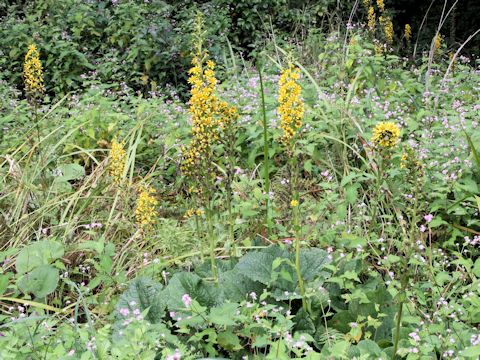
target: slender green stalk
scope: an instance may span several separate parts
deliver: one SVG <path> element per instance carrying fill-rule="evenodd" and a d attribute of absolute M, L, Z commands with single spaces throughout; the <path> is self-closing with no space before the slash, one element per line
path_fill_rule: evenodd
<path fill-rule="evenodd" d="M 215 235 L 213 229 L 213 220 L 212 199 L 210 191 L 214 188 L 211 179 L 211 177 L 206 174 L 207 183 L 205 187 L 206 191 L 205 193 L 206 199 L 206 206 L 205 213 L 206 217 L 208 238 L 210 246 L 210 257 L 212 276 L 215 282 L 218 283 L 218 274 L 217 270 L 215 252 L 216 240 Z"/>
<path fill-rule="evenodd" d="M 270 203 L 270 190 L 269 167 L 269 152 L 268 133 L 266 111 L 264 90 L 263 79 L 261 69 L 257 62 L 257 70 L 259 74 L 261 94 L 262 112 L 263 140 L 264 138 L 264 191 L 266 195 L 265 210 L 265 224 L 267 231 L 267 237 L 269 237 L 271 231 L 269 211 Z"/>
<path fill-rule="evenodd" d="M 198 216 L 197 214 L 194 215 L 195 219 L 195 223 L 197 235 L 199 240 L 202 238 L 201 234 L 199 221 Z M 204 262 L 204 259 L 203 252 L 200 252 L 200 255 L 202 263 Z"/>
<path fill-rule="evenodd" d="M 228 167 L 226 173 L 226 183 L 225 187 L 226 193 L 226 199 L 228 211 L 228 219 L 229 235 L 232 248 L 233 257 L 237 256 L 235 237 L 234 228 L 234 220 L 232 204 L 232 187 L 234 171 L 234 164 L 235 142 L 235 135 L 231 133 L 230 134 L 227 146 L 228 146 L 228 151 L 227 155 L 228 159 Z"/>
<path fill-rule="evenodd" d="M 396 355 L 398 348 L 398 344 L 400 336 L 401 320 L 402 319 L 403 303 L 404 303 L 403 298 L 400 301 L 398 310 L 397 315 L 396 330 L 394 342 L 394 347 L 392 356 L 392 360 L 396 360 Z"/>
<path fill-rule="evenodd" d="M 218 276 L 216 263 L 215 250 L 216 240 L 214 236 L 213 230 L 212 217 L 212 213 L 209 205 L 207 209 L 206 208 L 207 227 L 210 244 L 210 258 L 212 274 L 213 278 L 215 282 L 218 282 Z"/>
<path fill-rule="evenodd" d="M 308 309 L 305 294 L 305 288 L 304 283 L 301 272 L 301 263 L 300 259 L 301 245 L 301 231 L 300 224 L 299 199 L 299 195 L 297 189 L 297 176 L 298 174 L 296 157 L 293 155 L 294 151 L 292 150 L 289 152 L 290 156 L 289 162 L 290 172 L 290 183 L 292 198 L 292 204 L 291 202 L 292 211 L 293 227 L 295 235 L 295 268 L 299 286 L 300 292 L 302 299 L 302 306 L 305 311 L 309 310 Z"/>

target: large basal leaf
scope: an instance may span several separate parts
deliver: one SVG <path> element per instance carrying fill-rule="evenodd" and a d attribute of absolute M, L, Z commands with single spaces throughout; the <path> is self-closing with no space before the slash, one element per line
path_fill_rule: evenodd
<path fill-rule="evenodd" d="M 367 340 L 363 340 L 358 343 L 357 347 L 360 351 L 361 356 L 362 355 L 367 355 L 371 357 L 375 357 L 375 359 L 387 359 L 386 355 L 379 346 L 378 344 L 371 340 L 365 339 Z"/>
<path fill-rule="evenodd" d="M 16 269 L 19 274 L 24 274 L 41 265 L 47 265 L 62 257 L 64 253 L 64 247 L 59 243 L 52 240 L 44 240 L 32 243 L 21 250 L 16 260 Z"/>
<path fill-rule="evenodd" d="M 300 252 L 300 263 L 301 273 L 304 281 L 310 281 L 316 278 L 321 277 L 325 277 L 329 275 L 327 272 L 323 271 L 325 266 L 331 262 L 327 252 L 321 249 L 315 248 L 309 249 L 302 249 Z"/>
<path fill-rule="evenodd" d="M 51 293 L 54 292 L 58 284 L 59 278 L 59 273 L 57 269 L 49 265 L 44 265 L 37 267 L 30 272 L 24 275 L 20 278 L 18 282 L 18 286 L 21 291 L 26 294 L 33 294 L 37 297 L 41 298 L 46 296 Z"/>
<path fill-rule="evenodd" d="M 149 322 L 156 323 L 160 322 L 165 314 L 165 309 L 166 305 L 163 297 L 162 286 L 160 283 L 145 277 L 140 277 L 131 281 L 129 287 L 121 296 L 116 307 L 116 314 L 117 318 L 125 319 L 125 316 L 121 314 L 121 309 L 128 309 L 128 316 L 138 309 L 142 312 L 149 308 L 146 318 Z"/>
<path fill-rule="evenodd" d="M 235 268 L 239 273 L 254 281 L 257 281 L 263 284 L 268 285 L 270 282 L 272 275 L 272 265 L 275 259 L 280 258 L 288 258 L 288 252 L 277 246 L 272 246 L 268 248 L 258 251 L 251 252 L 242 257 Z"/>
<path fill-rule="evenodd" d="M 164 292 L 163 292 L 168 309 L 175 311 L 185 307 L 182 300 L 183 295 L 188 294 L 191 298 L 196 300 L 201 306 L 212 307 L 222 303 L 223 299 L 220 289 L 213 284 L 204 282 L 199 276 L 193 273 L 182 272 L 174 274 Z"/>
<path fill-rule="evenodd" d="M 240 302 L 246 299 L 248 295 L 253 292 L 259 295 L 263 292 L 264 285 L 259 282 L 251 280 L 251 279 L 241 274 L 236 270 L 231 270 L 220 274 L 219 282 L 219 286 L 223 291 L 225 297 L 231 301 L 236 302 Z"/>

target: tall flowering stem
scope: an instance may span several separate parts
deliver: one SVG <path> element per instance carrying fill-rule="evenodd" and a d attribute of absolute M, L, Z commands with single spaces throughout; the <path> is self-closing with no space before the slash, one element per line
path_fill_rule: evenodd
<path fill-rule="evenodd" d="M 28 49 L 24 59 L 23 70 L 23 77 L 25 89 L 29 102 L 33 108 L 33 116 L 36 128 L 38 145 L 37 143 L 38 155 L 41 159 L 41 142 L 40 135 L 41 131 L 38 116 L 38 104 L 45 91 L 44 82 L 44 77 L 42 64 L 40 60 L 40 54 L 35 44 L 31 44 Z M 44 177 L 43 171 L 41 171 L 40 176 L 42 179 L 43 184 L 46 188 L 46 181 Z"/>
<path fill-rule="evenodd" d="M 300 253 L 301 245 L 300 217 L 299 208 L 299 195 L 297 189 L 298 166 L 295 154 L 295 146 L 303 120 L 305 110 L 305 106 L 301 94 L 301 87 L 298 82 L 300 75 L 300 70 L 290 63 L 287 68 L 282 71 L 279 82 L 279 88 L 278 99 L 279 105 L 277 111 L 280 117 L 281 122 L 280 126 L 283 131 L 281 141 L 285 148 L 288 159 L 288 163 L 290 176 L 291 196 L 292 217 L 295 236 L 295 267 L 304 310 L 307 310 L 304 282 L 301 273 Z"/>
<path fill-rule="evenodd" d="M 267 231 L 267 237 L 269 237 L 271 228 L 270 223 L 270 218 L 269 214 L 270 210 L 270 180 L 269 165 L 270 161 L 269 156 L 268 129 L 266 113 L 265 98 L 263 80 L 262 73 L 260 67 L 257 63 L 257 70 L 259 74 L 261 95 L 262 115 L 263 136 L 264 144 L 264 191 L 266 195 L 265 210 L 265 224 Z"/>
<path fill-rule="evenodd" d="M 218 81 L 215 76 L 215 63 L 210 59 L 207 51 L 203 49 L 204 36 L 203 25 L 203 20 L 201 16 L 197 16 L 195 33 L 194 35 L 196 47 L 192 62 L 192 67 L 189 71 L 190 76 L 188 81 L 191 86 L 191 97 L 189 103 L 189 109 L 192 125 L 192 139 L 188 147 L 184 150 L 181 170 L 195 183 L 191 192 L 199 197 L 200 201 L 204 203 L 208 235 L 210 243 L 210 254 L 213 279 L 218 280 L 215 256 L 216 239 L 213 230 L 213 200 L 216 174 L 217 170 L 216 165 L 215 149 L 220 145 L 224 145 L 223 160 L 225 164 L 225 180 L 226 200 L 229 217 L 229 234 L 234 250 L 235 244 L 233 226 L 232 197 L 232 186 L 234 171 L 234 164 L 235 124 L 238 117 L 238 112 L 236 108 L 219 99 L 216 93 Z"/>
<path fill-rule="evenodd" d="M 375 224 L 377 213 L 377 209 L 379 206 L 379 198 L 381 194 L 381 188 L 384 177 L 384 165 L 390 160 L 392 151 L 400 140 L 401 130 L 394 122 L 380 122 L 374 128 L 371 140 L 376 151 L 379 155 L 380 161 L 377 171 L 376 191 L 375 196 L 377 200 L 373 208 L 371 227 Z M 406 299 L 406 289 L 408 282 L 408 256 L 403 260 L 405 268 L 401 276 L 401 289 L 396 298 L 398 305 L 396 324 L 396 330 L 394 340 L 394 346 L 392 356 L 392 360 L 396 359 L 396 354 L 398 347 L 403 309 L 403 306 Z M 401 168 L 406 166 L 407 157 L 402 157 Z M 412 238 L 410 236 L 410 243 L 405 243 L 407 250 L 412 242 Z M 414 208 L 414 219 L 416 216 L 416 205 Z"/>

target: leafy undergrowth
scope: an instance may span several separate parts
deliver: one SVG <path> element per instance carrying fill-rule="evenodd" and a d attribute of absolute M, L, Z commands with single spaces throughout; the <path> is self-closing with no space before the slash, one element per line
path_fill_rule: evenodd
<path fill-rule="evenodd" d="M 39 83 L 31 82 L 23 94 L 1 81 L 2 104 L 9 104 L 1 114 L 0 175 L 0 359 L 477 359 L 480 355 L 480 257 L 480 189 L 479 70 L 465 58 L 450 59 L 441 43 L 417 61 L 400 57 L 360 27 L 350 29 L 348 35 L 311 33 L 303 47 L 284 49 L 274 42 L 261 51 L 256 65 L 226 55 L 222 66 L 209 56 L 201 21 L 197 16 L 194 55 L 190 72 L 191 93 L 179 96 L 170 88 L 143 98 L 124 85 L 120 88 L 87 79 L 81 92 L 50 100 Z"/>

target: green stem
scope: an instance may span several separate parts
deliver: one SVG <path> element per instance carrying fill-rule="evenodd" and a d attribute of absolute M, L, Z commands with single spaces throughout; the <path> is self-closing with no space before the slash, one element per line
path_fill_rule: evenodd
<path fill-rule="evenodd" d="M 402 317 L 403 304 L 403 300 L 401 300 L 399 304 L 399 307 L 397 315 L 396 330 L 394 342 L 394 347 L 392 356 L 392 360 L 394 360 L 396 359 L 396 355 L 398 348 L 398 344 L 400 336 L 401 321 Z"/>
<path fill-rule="evenodd" d="M 206 208 L 207 227 L 210 244 L 210 256 L 212 275 L 215 282 L 218 282 L 218 276 L 216 262 L 215 251 L 215 247 L 216 243 L 213 231 L 212 216 L 212 215 L 210 207 L 209 205 L 207 209 Z"/>
<path fill-rule="evenodd" d="M 228 144 L 228 166 L 226 180 L 226 199 L 228 210 L 228 218 L 229 234 L 230 240 L 232 247 L 233 257 L 237 256 L 235 237 L 234 228 L 234 221 L 232 205 L 232 187 L 234 171 L 235 135 L 230 133 Z"/>
<path fill-rule="evenodd" d="M 372 217 L 370 225 L 370 231 L 373 231 L 374 228 L 377 223 L 377 218 L 376 220 L 378 210 L 378 206 L 379 208 L 381 202 L 380 200 L 381 192 L 380 192 L 383 176 L 383 154 L 380 154 L 380 161 L 379 166 L 377 170 L 376 176 L 375 193 L 374 195 L 376 200 L 373 205 L 373 210 Z"/>
<path fill-rule="evenodd" d="M 198 220 L 198 215 L 195 214 L 195 222 L 196 230 L 199 241 L 202 239 L 200 228 L 199 219 Z M 204 262 L 203 250 L 202 252 L 201 250 L 200 254 L 202 263 Z M 203 244 L 203 241 L 202 242 Z"/>
<path fill-rule="evenodd" d="M 259 64 L 257 62 L 257 70 L 259 74 L 261 94 L 262 112 L 263 139 L 264 141 L 264 191 L 266 195 L 265 220 L 265 224 L 267 231 L 267 237 L 269 237 L 271 232 L 269 211 L 270 203 L 270 190 L 269 167 L 269 152 L 268 133 L 266 111 L 264 89 L 262 74 Z"/>
<path fill-rule="evenodd" d="M 308 309 L 305 294 L 305 288 L 304 283 L 301 272 L 300 252 L 301 250 L 301 239 L 299 205 L 299 195 L 297 189 L 297 162 L 295 156 L 293 156 L 293 148 L 291 154 L 289 161 L 290 169 L 290 183 L 292 196 L 292 200 L 296 201 L 296 205 L 292 207 L 293 222 L 293 226 L 295 235 L 295 268 L 299 286 L 300 292 L 302 299 L 302 306 L 305 311 L 309 310 Z"/>

